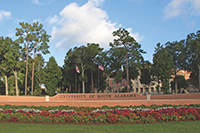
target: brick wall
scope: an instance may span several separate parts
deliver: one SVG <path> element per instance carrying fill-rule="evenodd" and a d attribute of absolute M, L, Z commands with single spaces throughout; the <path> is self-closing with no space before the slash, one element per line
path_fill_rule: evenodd
<path fill-rule="evenodd" d="M 81 107 L 79 106 L 96 107 L 102 107 L 103 105 L 112 106 L 118 106 L 116 105 L 125 106 L 144 105 L 149 106 L 153 104 L 162 105 L 162 104 L 181 105 L 196 104 L 200 104 L 200 93 L 188 94 L 165 95 L 153 95 L 151 96 L 151 100 L 146 100 L 146 96 L 141 96 L 140 94 L 136 93 L 109 93 L 105 94 L 57 94 L 56 96 L 50 97 L 49 96 L 49 101 L 46 101 L 46 97 L 22 96 L 0 96 L 0 105 L 7 105 L 5 104 L 12 105 L 16 105 L 37 106 L 62 106 L 60 105 L 67 106 L 74 106 Z"/>

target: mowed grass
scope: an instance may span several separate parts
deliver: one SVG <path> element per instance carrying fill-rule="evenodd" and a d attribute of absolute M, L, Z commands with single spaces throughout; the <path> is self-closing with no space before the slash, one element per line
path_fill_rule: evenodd
<path fill-rule="evenodd" d="M 74 124 L 76 125 L 70 124 L 63 125 L 55 124 L 56 125 L 50 124 L 31 124 L 11 123 L 0 123 L 0 132 L 3 133 L 200 133 L 200 121 L 187 121 L 185 122 L 174 122 L 166 123 L 146 124 L 126 124 L 106 125 L 84 125 Z"/>

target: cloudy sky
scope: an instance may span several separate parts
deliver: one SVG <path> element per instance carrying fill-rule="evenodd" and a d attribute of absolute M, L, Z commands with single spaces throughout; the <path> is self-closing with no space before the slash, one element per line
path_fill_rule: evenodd
<path fill-rule="evenodd" d="M 3 0 L 0 5 L 0 36 L 9 37 L 16 39 L 15 34 L 16 28 L 20 28 L 19 22 L 26 22 L 30 24 L 36 21 L 38 21 L 44 25 L 44 28 L 51 37 L 49 44 L 51 54 L 43 56 L 47 62 L 50 56 L 54 56 L 57 62 L 61 67 L 64 63 L 64 59 L 68 50 L 76 46 L 86 45 L 88 43 L 99 43 L 100 47 L 107 49 L 109 48 L 109 42 L 113 41 L 112 32 L 120 28 L 124 28 L 128 30 L 133 37 L 140 43 L 142 47 L 147 53 L 143 55 L 145 59 L 152 62 L 155 45 L 159 42 L 163 44 L 169 41 L 179 41 L 186 38 L 189 33 L 194 33 L 198 30 L 200 30 L 200 0 L 17 0 Z"/>

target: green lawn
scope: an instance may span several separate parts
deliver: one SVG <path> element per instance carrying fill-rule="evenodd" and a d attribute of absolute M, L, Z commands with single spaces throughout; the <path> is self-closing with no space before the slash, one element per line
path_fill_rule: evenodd
<path fill-rule="evenodd" d="M 186 122 L 174 122 L 168 123 L 148 124 L 131 124 L 101 125 L 76 125 L 70 124 L 62 125 L 42 124 L 31 124 L 11 123 L 0 123 L 0 132 L 3 133 L 54 133 L 199 133 L 200 131 L 200 121 L 188 121 Z"/>

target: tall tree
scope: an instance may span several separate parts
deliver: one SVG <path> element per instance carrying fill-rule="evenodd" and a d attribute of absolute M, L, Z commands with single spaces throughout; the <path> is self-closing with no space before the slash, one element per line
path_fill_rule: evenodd
<path fill-rule="evenodd" d="M 75 64 L 76 66 L 75 62 L 76 56 L 73 54 L 74 52 L 77 48 L 78 47 L 74 47 L 74 49 L 67 50 L 69 51 L 67 52 L 64 60 L 63 71 L 63 80 L 65 88 L 68 87 L 70 92 L 75 92 L 76 90 L 74 89 L 73 91 L 72 88 L 75 88 L 75 78 L 78 78 L 74 76 L 76 75 L 77 76 L 75 73 L 77 73 L 75 69 Z"/>
<path fill-rule="evenodd" d="M 110 60 L 109 51 L 110 50 L 106 50 L 104 51 L 99 52 L 97 56 L 95 58 L 95 63 L 96 65 L 101 64 L 103 66 L 104 70 L 105 71 L 100 71 L 99 76 L 99 81 L 101 85 L 102 86 L 99 86 L 101 90 L 105 89 L 106 86 L 106 92 L 108 91 L 109 87 L 109 77 L 111 73 L 111 64 L 112 64 Z M 96 74 L 99 70 L 100 69 L 96 67 L 98 70 L 96 70 Z M 98 77 L 97 76 L 99 75 L 95 75 L 93 75 L 97 77 L 94 79 L 98 79 Z M 98 80 L 96 80 L 97 85 L 96 83 L 97 86 L 98 84 Z M 107 83 L 104 82 L 107 81 Z"/>
<path fill-rule="evenodd" d="M 159 91 L 159 86 L 160 88 L 159 84 L 161 81 L 162 85 L 162 90 L 166 93 L 168 93 L 169 89 L 169 79 L 170 79 L 172 74 L 172 70 L 174 67 L 173 62 L 174 64 L 173 59 L 169 54 L 167 50 L 168 49 L 163 48 L 163 46 L 159 43 L 158 43 L 156 48 L 155 49 L 155 53 L 153 57 L 153 61 L 152 70 L 154 76 L 158 82 L 157 91 Z"/>
<path fill-rule="evenodd" d="M 52 96 L 52 94 L 53 96 L 55 92 L 58 87 L 59 80 L 63 79 L 62 78 L 62 72 L 60 67 L 58 66 L 56 61 L 54 57 L 50 57 L 49 60 L 46 65 L 45 68 L 46 77 L 45 84 L 48 90 L 48 94 Z"/>
<path fill-rule="evenodd" d="M 166 48 L 169 54 L 169 56 L 173 57 L 174 67 L 174 69 L 173 67 L 175 77 L 177 76 L 177 72 L 183 68 L 183 62 L 185 57 L 185 53 L 184 55 L 183 52 L 185 47 L 184 45 L 185 41 L 183 40 L 179 42 L 175 41 L 176 42 L 168 42 L 165 44 L 165 48 Z M 173 79 L 175 80 L 175 92 L 177 95 L 177 83 L 176 79 L 178 78 Z"/>
<path fill-rule="evenodd" d="M 6 94 L 8 94 L 7 76 L 8 72 L 13 73 L 15 78 L 15 84 L 16 94 L 18 97 L 18 86 L 17 73 L 20 71 L 21 67 L 22 61 L 20 61 L 21 57 L 21 47 L 15 42 L 10 38 L 8 37 L 7 36 L 4 40 L 2 37 L 1 41 L 0 45 L 1 45 L 0 51 L 1 55 L 1 62 L 2 74 L 7 74 L 5 75 L 4 76 L 6 85 Z"/>
<path fill-rule="evenodd" d="M 33 50 L 34 44 L 34 37 L 35 35 L 31 33 L 35 30 L 34 29 L 33 26 L 30 24 L 22 22 L 23 23 L 19 23 L 21 27 L 22 28 L 16 28 L 16 36 L 18 36 L 18 39 L 16 40 L 19 44 L 20 43 L 24 45 L 23 48 L 23 50 L 26 54 L 25 53 L 26 57 L 26 65 L 25 80 L 25 95 L 27 95 L 27 86 L 28 70 L 28 59 L 29 53 Z"/>
<path fill-rule="evenodd" d="M 192 71 L 194 75 L 195 72 L 198 76 L 198 87 L 200 92 L 200 30 L 195 33 L 197 34 L 193 33 L 192 33 L 187 36 L 186 43 L 186 58 L 187 56 L 186 61 L 187 65 L 186 65 L 187 67 L 185 68 L 189 71 Z M 199 69 L 196 69 L 197 68 Z"/>
<path fill-rule="evenodd" d="M 152 80 L 151 75 L 151 66 L 152 66 L 150 62 L 148 61 L 144 61 L 143 65 L 142 63 L 142 68 L 140 69 L 141 77 L 140 75 L 140 80 L 141 84 L 145 84 L 145 85 L 149 86 Z"/>
<path fill-rule="evenodd" d="M 12 72 L 14 75 L 15 79 L 15 83 L 16 95 L 19 96 L 18 85 L 18 76 L 17 76 L 19 71 L 21 71 L 21 67 L 23 63 L 23 61 L 19 59 L 21 59 L 20 55 L 21 57 L 21 48 L 17 43 L 13 42 L 11 42 L 9 50 L 5 55 L 5 56 L 8 61 L 9 68 Z"/>
<path fill-rule="evenodd" d="M 185 88 L 188 87 L 189 84 L 187 80 L 186 81 L 183 75 L 176 75 L 178 76 L 174 77 L 172 83 L 171 81 L 171 86 L 174 91 L 175 87 L 175 80 L 174 80 L 176 77 L 176 82 L 178 83 L 177 86 L 177 91 L 178 89 L 180 93 L 181 88 Z"/>
<path fill-rule="evenodd" d="M 109 53 L 110 60 L 109 60 L 111 64 L 110 63 L 110 68 L 112 72 L 110 75 L 111 78 L 114 78 L 116 83 L 119 84 L 121 82 L 123 74 L 122 76 L 121 64 L 122 65 L 126 64 L 125 56 L 126 54 L 126 50 L 125 52 L 124 48 L 120 47 L 116 48 L 112 47 L 114 48 L 110 48 Z M 117 87 L 117 92 L 119 92 L 119 87 Z"/>
<path fill-rule="evenodd" d="M 46 44 L 49 42 L 50 35 L 48 35 L 46 31 L 43 29 L 43 25 L 42 24 L 38 22 L 34 22 L 32 25 L 32 27 L 33 29 L 31 34 L 33 35 L 33 40 L 34 44 L 33 42 L 34 48 L 34 54 L 32 66 L 32 76 L 31 91 L 31 95 L 33 95 L 33 91 L 34 77 L 35 60 L 36 56 L 36 52 L 42 52 L 44 54 L 50 53 L 48 49 L 50 47 Z"/>
<path fill-rule="evenodd" d="M 85 93 L 85 82 L 89 81 L 88 80 L 87 74 L 86 76 L 85 73 L 86 69 L 88 69 L 88 65 L 87 62 L 88 58 L 87 51 L 87 47 L 83 46 L 82 46 L 78 48 L 77 48 L 74 54 L 75 54 L 77 58 L 76 59 L 76 64 L 81 64 L 79 65 L 81 70 L 80 69 L 81 75 L 80 77 L 79 75 L 79 78 L 82 82 L 82 93 Z"/>
<path fill-rule="evenodd" d="M 43 58 L 41 54 L 37 54 L 36 58 L 35 59 L 35 70 L 34 83 L 35 87 L 33 88 L 35 88 L 34 93 L 34 95 L 40 95 L 41 93 L 41 87 L 45 82 L 45 76 L 44 63 L 45 63 Z"/>
<path fill-rule="evenodd" d="M 126 64 L 127 86 L 127 90 L 129 93 L 129 68 L 128 70 L 129 63 L 129 59 L 131 62 L 131 64 L 136 64 L 140 63 L 140 62 L 143 58 L 141 54 L 144 53 L 146 53 L 141 49 L 141 45 L 138 43 L 136 41 L 131 35 L 130 37 L 130 33 L 126 30 L 122 28 L 117 29 L 119 30 L 113 32 L 113 36 L 118 38 L 116 39 L 114 39 L 114 43 L 110 43 L 110 46 L 113 47 L 123 46 L 126 52 L 126 57 L 125 55 L 126 60 Z"/>
<path fill-rule="evenodd" d="M 101 47 L 100 49 L 99 44 L 92 43 L 88 43 L 87 46 L 86 53 L 87 51 L 88 59 L 88 69 L 89 67 L 91 74 L 90 72 L 91 76 L 91 86 L 93 94 L 94 92 L 94 84 L 93 73 L 95 70 L 96 65 L 94 65 L 95 59 L 95 58 L 98 54 L 99 53 L 104 49 L 102 48 Z"/>
<path fill-rule="evenodd" d="M 0 37 L 0 69 L 1 67 L 0 72 L 1 74 L 4 79 L 5 87 L 5 92 L 7 96 L 8 94 L 8 82 L 7 77 L 8 79 L 8 74 L 10 74 L 10 72 L 11 72 L 9 68 L 8 61 L 7 57 L 5 56 L 7 52 L 8 52 L 10 47 L 9 46 L 11 45 L 12 41 L 9 37 L 6 37 L 4 40 L 4 37 Z"/>

